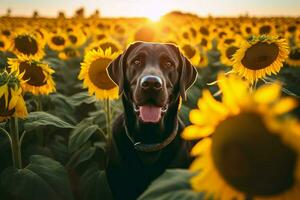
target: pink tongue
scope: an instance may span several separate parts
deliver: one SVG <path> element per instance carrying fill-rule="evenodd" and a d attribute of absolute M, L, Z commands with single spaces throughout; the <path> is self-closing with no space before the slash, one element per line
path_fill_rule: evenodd
<path fill-rule="evenodd" d="M 139 107 L 140 115 L 141 119 L 145 122 L 158 122 L 160 120 L 161 114 L 161 107 L 149 106 L 141 106 Z"/>

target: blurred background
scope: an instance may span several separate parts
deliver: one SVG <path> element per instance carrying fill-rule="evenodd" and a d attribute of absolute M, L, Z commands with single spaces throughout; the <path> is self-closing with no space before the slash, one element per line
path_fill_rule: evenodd
<path fill-rule="evenodd" d="M 88 200 L 111 199 L 111 193 L 106 181 L 105 169 L 112 122 L 123 110 L 122 104 L 118 96 L 118 87 L 111 82 L 106 72 L 107 65 L 124 51 L 128 46 L 137 41 L 174 43 L 197 69 L 199 75 L 194 85 L 188 90 L 187 101 L 182 102 L 179 116 L 186 125 L 191 125 L 190 111 L 196 108 L 204 90 L 209 91 L 212 95 L 208 103 L 215 99 L 222 102 L 222 92 L 217 83 L 220 73 L 234 74 L 249 81 L 251 93 L 263 85 L 268 85 L 278 81 L 283 84 L 273 93 L 260 92 L 267 95 L 267 101 L 276 101 L 281 89 L 283 97 L 291 97 L 300 102 L 300 0 L 239 0 L 85 0 L 0 0 L 0 200 L 40 200 L 42 195 L 43 200 Z M 144 200 L 163 199 L 197 200 L 205 198 L 196 196 L 189 186 L 190 174 L 187 170 L 168 173 L 149 190 L 150 198 L 140 198 Z M 269 177 L 277 177 L 282 171 L 277 165 L 285 162 L 284 158 L 277 158 L 273 150 L 273 143 L 257 142 L 265 146 L 256 153 L 255 148 L 248 150 L 258 155 L 268 151 L 265 167 L 272 166 L 264 170 Z M 300 108 L 289 99 L 283 99 L 277 108 L 284 113 L 291 110 L 299 120 Z M 293 200 L 300 199 L 300 177 L 290 196 L 266 199 L 288 199 Z M 217 124 L 222 120 L 213 121 L 220 115 L 215 113 L 218 107 L 210 113 L 204 112 L 197 118 L 213 119 L 211 124 Z M 16 95 L 24 104 L 17 107 L 10 89 L 18 88 Z M 287 137 L 288 141 L 299 141 L 300 124 L 295 123 L 296 139 Z M 283 136 L 289 135 L 288 128 L 294 126 L 282 124 Z M 240 130 L 250 130 L 253 126 L 251 117 L 249 127 L 231 126 Z M 15 70 L 23 73 L 20 77 L 8 76 L 8 73 Z M 216 187 L 220 181 L 208 178 L 212 182 L 205 185 Z M 237 96 L 235 92 L 240 90 L 233 87 L 230 102 Z M 256 184 L 251 183 L 246 187 L 251 191 Z M 264 114 L 273 114 L 272 110 L 266 108 Z M 256 141 L 260 139 L 250 135 L 251 139 L 246 141 Z M 300 154 L 299 146 L 296 142 L 298 159 Z M 245 193 L 245 196 L 254 197 L 253 193 Z M 261 187 L 277 181 L 270 181 L 265 185 L 260 182 Z M 249 166 L 256 174 L 257 168 Z M 229 167 L 230 172 L 239 170 Z M 283 192 L 275 190 L 276 195 Z M 278 183 L 286 183 L 280 179 Z"/>
<path fill-rule="evenodd" d="M 287 0 L 283 2 L 282 0 L 264 0 L 266 1 L 254 0 L 250 1 L 242 0 L 238 2 L 234 0 L 187 0 L 189 1 L 181 0 L 108 0 L 53 0 L 49 1 L 31 0 L 0 0 L 0 15 L 5 15 L 8 13 L 19 16 L 31 16 L 34 11 L 38 12 L 40 16 L 51 17 L 57 16 L 58 11 L 64 11 L 67 17 L 73 15 L 75 9 L 85 7 L 85 15 L 93 15 L 97 9 L 102 17 L 118 17 L 122 16 L 127 17 L 148 17 L 152 19 L 157 19 L 162 15 L 174 10 L 179 10 L 185 12 L 191 12 L 201 16 L 206 16 L 210 15 L 215 16 L 236 16 L 240 15 L 261 16 L 299 16 L 300 0 Z"/>

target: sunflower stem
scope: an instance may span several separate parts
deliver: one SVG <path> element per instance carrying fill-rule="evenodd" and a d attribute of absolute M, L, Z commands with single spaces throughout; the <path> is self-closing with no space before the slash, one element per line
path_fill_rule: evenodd
<path fill-rule="evenodd" d="M 11 143 L 12 156 L 13 162 L 15 168 L 20 169 L 22 168 L 21 148 L 20 137 L 19 138 L 18 122 L 18 118 L 17 118 L 13 117 L 15 118 L 10 119 L 9 123 L 10 127 Z"/>
<path fill-rule="evenodd" d="M 38 95 L 36 99 L 37 101 L 37 111 L 42 111 L 43 110 L 42 105 L 41 95 Z"/>
<path fill-rule="evenodd" d="M 257 87 L 257 80 L 251 85 L 250 92 L 253 93 L 256 91 Z"/>
<path fill-rule="evenodd" d="M 110 105 L 110 101 L 107 97 L 107 99 L 105 99 L 106 115 L 106 122 L 107 134 L 106 136 L 108 141 L 110 139 L 111 133 L 111 112 Z"/>
<path fill-rule="evenodd" d="M 39 133 L 39 131 L 36 132 L 39 142 L 41 146 L 45 146 L 46 143 L 44 134 L 42 130 L 41 129 Z M 43 111 L 42 101 L 42 97 L 43 96 L 39 95 L 37 96 L 36 97 L 36 104 L 37 106 L 36 111 Z"/>
<path fill-rule="evenodd" d="M 1 132 L 7 136 L 9 140 L 11 146 L 12 142 L 12 139 L 9 133 L 4 129 L 0 127 L 0 132 Z"/>

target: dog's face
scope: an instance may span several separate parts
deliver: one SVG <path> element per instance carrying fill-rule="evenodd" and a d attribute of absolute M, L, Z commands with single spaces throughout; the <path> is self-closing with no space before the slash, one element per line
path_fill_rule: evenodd
<path fill-rule="evenodd" d="M 180 52 L 177 47 L 171 44 L 137 42 L 128 47 L 128 49 L 110 64 L 107 71 L 112 80 L 119 86 L 120 94 L 124 91 L 127 98 L 129 98 L 132 103 L 133 109 L 141 123 L 159 123 L 169 108 L 169 105 L 179 98 L 180 94 L 185 100 L 185 92 L 195 81 L 197 74 L 196 70 L 184 56 Z"/>

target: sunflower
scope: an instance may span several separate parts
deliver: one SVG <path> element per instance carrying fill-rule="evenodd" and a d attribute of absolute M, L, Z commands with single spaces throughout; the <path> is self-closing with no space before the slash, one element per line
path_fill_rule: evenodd
<path fill-rule="evenodd" d="M 41 59 L 44 55 L 44 43 L 38 39 L 35 35 L 27 32 L 21 31 L 22 32 L 18 33 L 12 37 L 11 41 L 12 45 L 12 51 L 17 55 L 22 55 L 30 57 L 34 59 Z"/>
<path fill-rule="evenodd" d="M 49 33 L 48 39 L 47 43 L 48 45 L 52 50 L 59 51 L 63 50 L 69 43 L 67 34 L 64 33 L 60 31 L 56 31 L 58 32 Z"/>
<path fill-rule="evenodd" d="M 233 38 L 230 37 L 230 38 L 223 39 L 218 46 L 218 48 L 221 53 L 221 58 L 220 56 L 221 63 L 227 66 L 231 66 L 233 65 L 233 61 L 232 59 L 234 54 L 236 53 L 240 46 L 241 42 L 241 40 Z"/>
<path fill-rule="evenodd" d="M 212 42 L 210 38 L 208 37 L 202 37 L 198 40 L 200 41 L 198 42 L 201 49 L 203 49 L 207 51 L 211 49 L 212 47 Z"/>
<path fill-rule="evenodd" d="M 300 123 L 286 113 L 296 107 L 296 101 L 290 97 L 280 97 L 281 86 L 277 83 L 262 86 L 254 93 L 250 93 L 248 89 L 249 85 L 234 74 L 227 78 L 221 73 L 218 83 L 223 95 L 222 102 L 216 101 L 208 90 L 204 91 L 202 97 L 198 103 L 199 109 L 192 110 L 190 114 L 190 119 L 193 124 L 184 129 L 182 136 L 186 139 L 201 139 L 192 149 L 191 154 L 197 157 L 190 167 L 190 170 L 198 174 L 191 179 L 192 188 L 197 191 L 205 192 L 205 199 L 210 199 L 212 198 L 222 200 L 229 199 L 242 200 L 250 198 L 254 200 L 277 200 L 298 199 L 300 192 L 300 147 L 298 142 L 300 139 Z"/>
<path fill-rule="evenodd" d="M 230 35 L 229 31 L 226 29 L 225 30 L 221 30 L 216 33 L 216 38 L 217 38 L 221 39 Z"/>
<path fill-rule="evenodd" d="M 3 28 L 5 29 L 1 29 L 0 33 L 1 31 L 1 35 L 5 36 L 6 38 L 10 38 L 12 36 L 12 32 L 11 29 L 7 28 Z"/>
<path fill-rule="evenodd" d="M 22 95 L 22 89 L 20 86 L 20 77 L 15 73 L 9 73 L 6 71 L 0 73 L 0 122 L 10 118 L 11 117 L 25 118 L 28 115 L 26 107 L 25 102 Z"/>
<path fill-rule="evenodd" d="M 38 27 L 40 28 L 35 28 L 34 31 L 34 35 L 38 38 L 44 41 L 45 41 L 47 36 L 47 31 L 45 29 Z"/>
<path fill-rule="evenodd" d="M 209 26 L 203 26 L 205 25 L 201 26 L 200 25 L 199 32 L 200 34 L 204 36 L 209 37 L 211 32 L 209 28 Z"/>
<path fill-rule="evenodd" d="M 123 22 L 119 23 L 116 23 L 113 27 L 112 25 L 112 30 L 115 34 L 120 35 L 125 35 L 126 33 L 126 26 L 121 23 Z"/>
<path fill-rule="evenodd" d="M 244 77 L 252 83 L 256 81 L 269 75 L 278 73 L 283 65 L 284 60 L 288 57 L 289 52 L 289 48 L 287 43 L 285 39 L 281 39 L 276 36 L 276 37 L 267 36 L 263 35 L 264 36 L 254 37 L 251 38 L 247 41 L 245 41 L 233 56 L 233 71 Z"/>
<path fill-rule="evenodd" d="M 192 43 L 196 43 L 194 42 L 199 41 L 200 33 L 199 35 L 197 31 L 194 27 L 190 25 L 186 27 L 181 29 L 181 33 L 179 34 L 180 36 L 180 40 L 185 42 Z"/>
<path fill-rule="evenodd" d="M 111 48 L 111 53 L 118 53 L 123 49 L 120 43 L 117 41 L 111 38 L 107 38 L 102 40 L 101 41 L 92 43 L 85 49 L 85 53 L 89 52 L 91 50 L 96 50 L 100 48 L 104 50 L 110 48 Z"/>
<path fill-rule="evenodd" d="M 107 32 L 103 32 L 103 31 L 96 30 L 94 34 L 93 32 L 92 38 L 93 36 L 93 41 L 101 41 L 102 40 L 110 37 Z"/>
<path fill-rule="evenodd" d="M 256 34 L 254 33 L 255 29 L 256 28 L 254 28 L 252 23 L 242 23 L 241 26 L 240 30 L 243 36 L 245 37 L 249 37 L 251 35 Z"/>
<path fill-rule="evenodd" d="M 218 42 L 218 49 L 221 50 L 222 50 L 223 47 L 226 46 L 234 44 L 239 45 L 240 45 L 240 44 L 243 39 L 238 35 L 234 34 L 230 34 L 230 35 L 231 36 L 227 35 L 221 38 Z"/>
<path fill-rule="evenodd" d="M 37 60 L 24 56 L 21 56 L 17 58 L 9 58 L 8 61 L 9 67 L 11 71 L 15 71 L 22 74 L 21 78 L 24 82 L 20 83 L 22 87 L 25 92 L 30 92 L 35 95 L 47 95 L 50 93 L 55 92 L 55 84 L 52 78 L 52 75 L 54 72 L 47 64 Z"/>
<path fill-rule="evenodd" d="M 240 47 L 234 44 L 230 44 L 232 45 L 226 45 L 222 48 L 221 53 L 221 57 L 220 59 L 222 64 L 226 65 L 227 66 L 232 66 L 233 64 L 232 58 L 233 56 L 239 48 Z"/>
<path fill-rule="evenodd" d="M 276 30 L 273 24 L 271 23 L 262 23 L 264 24 L 260 24 L 257 28 L 257 34 L 260 35 L 274 35 L 276 32 Z"/>
<path fill-rule="evenodd" d="M 59 58 L 63 60 L 67 60 L 78 57 L 80 56 L 80 52 L 76 49 L 72 47 L 66 47 L 65 49 L 61 51 L 58 55 Z"/>
<path fill-rule="evenodd" d="M 198 66 L 200 61 L 200 54 L 199 50 L 195 47 L 188 43 L 183 43 L 185 44 L 180 45 L 180 48 L 183 53 L 189 60 L 194 66 Z"/>
<path fill-rule="evenodd" d="M 106 49 L 105 51 L 100 48 L 96 50 L 92 50 L 87 53 L 84 58 L 84 62 L 81 65 L 81 69 L 80 73 L 78 77 L 79 80 L 83 80 L 83 84 L 84 88 L 88 88 L 89 95 L 95 94 L 98 99 L 114 99 L 118 98 L 118 87 L 114 83 L 109 77 L 106 71 L 106 69 L 112 60 L 113 60 L 118 56 L 118 52 L 112 53 L 111 48 Z"/>
<path fill-rule="evenodd" d="M 292 49 L 286 61 L 288 65 L 289 64 L 291 66 L 295 66 L 299 67 L 300 65 L 300 47 L 295 47 L 297 48 Z"/>
<path fill-rule="evenodd" d="M 290 24 L 286 27 L 286 31 L 290 34 L 295 34 L 297 30 L 297 25 L 295 24 Z"/>
<path fill-rule="evenodd" d="M 76 48 L 76 47 L 80 47 L 86 40 L 85 36 L 84 35 L 81 31 L 77 30 L 75 33 L 75 31 L 68 33 L 68 38 L 70 46 Z"/>
<path fill-rule="evenodd" d="M 0 51 L 8 51 L 10 49 L 11 45 L 11 41 L 4 36 L 0 36 Z"/>

